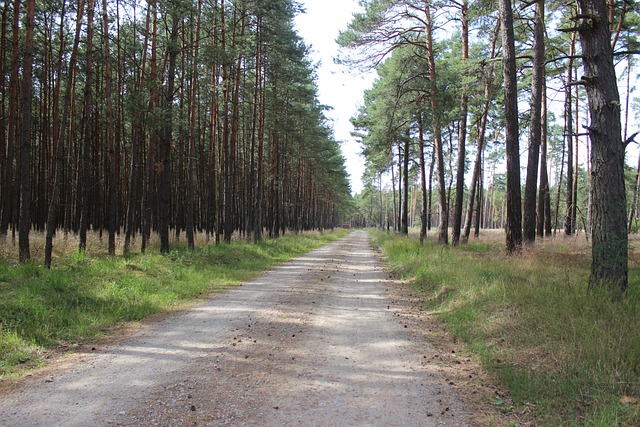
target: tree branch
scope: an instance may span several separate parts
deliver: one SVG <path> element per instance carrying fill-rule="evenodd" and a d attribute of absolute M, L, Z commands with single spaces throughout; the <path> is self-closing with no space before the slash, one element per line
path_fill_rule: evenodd
<path fill-rule="evenodd" d="M 635 142 L 635 138 L 638 134 L 640 132 L 636 132 L 633 134 L 624 141 L 623 144 L 626 148 L 631 142 Z"/>

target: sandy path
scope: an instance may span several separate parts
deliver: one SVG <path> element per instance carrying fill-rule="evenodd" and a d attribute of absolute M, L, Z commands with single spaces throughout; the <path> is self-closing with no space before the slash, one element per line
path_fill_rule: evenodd
<path fill-rule="evenodd" d="M 42 375 L 21 381 L 14 393 L 0 397 L 0 426 L 92 426 L 115 425 L 149 426 L 224 425 L 269 426 L 400 426 L 471 425 L 469 411 L 435 364 L 425 363 L 430 347 L 408 331 L 393 309 L 388 292 L 390 287 L 364 232 L 354 232 L 349 236 L 268 272 L 241 286 L 210 299 L 188 311 L 147 327 L 125 342 L 97 351 Z"/>

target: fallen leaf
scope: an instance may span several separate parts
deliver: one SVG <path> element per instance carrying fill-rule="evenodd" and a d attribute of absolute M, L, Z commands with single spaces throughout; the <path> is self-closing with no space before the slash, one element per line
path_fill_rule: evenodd
<path fill-rule="evenodd" d="M 635 405 L 640 404 L 640 397 L 634 396 L 624 396 L 620 399 L 620 403 L 624 405 Z"/>

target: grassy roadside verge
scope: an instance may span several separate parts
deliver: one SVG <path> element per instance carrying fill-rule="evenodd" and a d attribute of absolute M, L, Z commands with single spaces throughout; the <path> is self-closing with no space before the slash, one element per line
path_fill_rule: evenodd
<path fill-rule="evenodd" d="M 0 378 L 14 376 L 26 368 L 40 364 L 43 352 L 51 348 L 91 341 L 108 334 L 114 327 L 152 315 L 175 311 L 212 293 L 218 292 L 253 277 L 267 269 L 346 235 L 348 231 L 340 230 L 330 233 L 312 233 L 286 236 L 276 240 L 266 240 L 259 245 L 237 242 L 230 244 L 212 245 L 193 251 L 177 246 L 170 254 L 163 256 L 152 251 L 123 257 L 91 256 L 73 252 L 60 256 L 56 261 L 56 267 L 48 270 L 35 262 L 22 265 L 0 259 Z"/>
<path fill-rule="evenodd" d="M 590 251 L 584 240 L 560 238 L 537 245 L 520 257 L 505 258 L 503 239 L 483 239 L 455 248 L 442 248 L 429 239 L 422 248 L 416 239 L 376 232 L 372 232 L 373 239 L 383 251 L 388 265 L 394 273 L 411 282 L 427 308 L 441 318 L 449 331 L 466 342 L 488 370 L 493 373 L 512 398 L 513 406 L 503 408 L 518 417 L 532 418 L 536 425 L 575 425 L 598 426 L 640 425 L 640 270 L 638 251 L 631 251 L 630 272 L 630 292 L 623 302 L 612 302 L 605 296 L 588 293 L 586 285 L 590 267 Z M 505 405 L 503 401 L 491 403 Z"/>

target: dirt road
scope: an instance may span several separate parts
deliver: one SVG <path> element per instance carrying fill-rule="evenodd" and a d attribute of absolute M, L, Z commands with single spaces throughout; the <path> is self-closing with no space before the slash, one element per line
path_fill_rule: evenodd
<path fill-rule="evenodd" d="M 286 264 L 226 293 L 218 295 L 183 313 L 145 327 L 124 341 L 75 358 L 47 372 L 20 381 L 13 392 L 0 397 L 0 426 L 186 426 L 190 425 L 279 426 L 454 426 L 473 425 L 470 406 L 457 395 L 460 389 L 443 369 L 432 349 L 398 314 L 391 283 L 387 279 L 376 255 L 369 247 L 367 233 L 358 232 Z"/>

